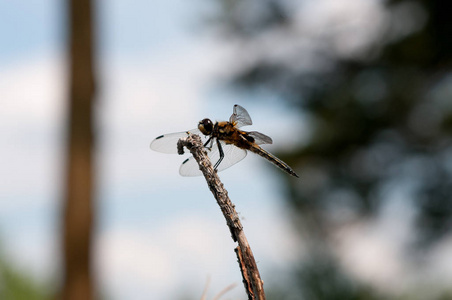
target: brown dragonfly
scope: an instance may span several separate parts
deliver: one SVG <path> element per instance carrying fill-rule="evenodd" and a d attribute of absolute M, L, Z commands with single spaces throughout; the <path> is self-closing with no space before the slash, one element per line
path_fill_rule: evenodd
<path fill-rule="evenodd" d="M 184 138 L 191 134 L 203 135 L 206 139 L 204 146 L 208 154 L 209 159 L 214 163 L 214 170 L 221 171 L 228 168 L 237 163 L 247 156 L 247 150 L 264 158 L 292 176 L 298 177 L 294 170 L 284 162 L 259 146 L 263 144 L 272 144 L 272 139 L 266 135 L 256 131 L 243 131 L 239 129 L 243 126 L 252 125 L 252 120 L 245 108 L 236 104 L 233 108 L 233 113 L 228 121 L 214 122 L 207 118 L 200 121 L 197 129 L 182 132 L 166 134 L 159 136 L 152 141 L 150 147 L 156 151 L 166 153 L 177 153 L 177 143 L 180 138 Z M 185 176 L 198 176 L 202 175 L 196 162 L 192 156 L 183 162 L 179 171 L 180 175 Z"/>

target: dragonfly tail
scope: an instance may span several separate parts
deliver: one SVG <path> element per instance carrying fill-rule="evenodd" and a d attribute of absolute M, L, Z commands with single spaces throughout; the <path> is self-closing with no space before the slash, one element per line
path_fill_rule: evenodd
<path fill-rule="evenodd" d="M 256 145 L 248 149 L 248 150 L 266 159 L 287 173 L 298 178 L 299 177 L 294 171 L 291 167 L 281 160 L 270 153 L 264 150 L 264 149 L 257 145 Z"/>

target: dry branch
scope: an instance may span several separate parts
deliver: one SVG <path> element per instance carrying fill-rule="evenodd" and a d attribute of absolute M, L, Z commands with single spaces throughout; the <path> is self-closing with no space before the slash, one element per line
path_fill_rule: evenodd
<path fill-rule="evenodd" d="M 231 202 L 225 189 L 205 152 L 203 144 L 199 136 L 195 135 L 191 135 L 186 138 L 178 140 L 178 151 L 180 155 L 184 153 L 183 147 L 187 147 L 199 165 L 199 167 L 205 178 L 209 187 L 217 202 L 225 218 L 234 242 L 239 242 L 236 251 L 240 268 L 242 275 L 245 288 L 248 295 L 248 299 L 253 300 L 264 300 L 265 296 L 263 288 L 263 284 L 251 249 L 244 233 L 243 228 L 238 215 L 235 209 L 235 205 Z"/>

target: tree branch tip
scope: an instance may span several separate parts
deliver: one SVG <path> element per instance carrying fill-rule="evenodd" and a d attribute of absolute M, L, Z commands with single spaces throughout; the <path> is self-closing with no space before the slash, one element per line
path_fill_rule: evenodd
<path fill-rule="evenodd" d="M 183 148 L 186 147 L 191 153 L 198 164 L 200 169 L 206 180 L 208 186 L 215 198 L 226 220 L 226 224 L 230 230 L 233 241 L 238 242 L 238 246 L 234 250 L 236 253 L 246 292 L 249 300 L 265 300 L 265 296 L 259 272 L 252 252 L 243 230 L 243 227 L 240 222 L 240 217 L 235 210 L 235 206 L 230 200 L 227 192 L 223 185 L 214 169 L 199 135 L 188 134 L 188 136 L 178 140 L 177 147 L 179 153 L 183 153 Z"/>

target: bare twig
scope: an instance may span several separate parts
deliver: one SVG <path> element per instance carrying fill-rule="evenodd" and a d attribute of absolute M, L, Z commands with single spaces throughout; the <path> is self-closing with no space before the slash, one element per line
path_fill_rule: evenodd
<path fill-rule="evenodd" d="M 207 293 L 209 288 L 210 282 L 210 275 L 207 279 L 205 287 L 202 295 L 200 299 L 201 300 L 206 300 L 207 298 Z"/>
<path fill-rule="evenodd" d="M 213 299 L 214 300 L 218 300 L 225 294 L 229 291 L 233 289 L 236 285 L 235 283 L 229 285 L 219 292 Z M 210 282 L 210 275 L 207 279 L 205 287 L 201 297 L 200 300 L 206 300 L 207 298 L 207 293 L 209 288 Z"/>
<path fill-rule="evenodd" d="M 199 167 L 205 178 L 209 187 L 217 202 L 225 218 L 234 242 L 239 242 L 236 251 L 245 287 L 249 300 L 264 300 L 265 296 L 263 288 L 263 284 L 252 252 L 243 230 L 239 217 L 235 209 L 235 205 L 231 202 L 225 189 L 204 150 L 200 137 L 196 135 L 191 135 L 186 138 L 178 140 L 178 151 L 180 155 L 184 153 L 183 147 L 187 147 L 199 165 Z"/>
<path fill-rule="evenodd" d="M 214 300 L 218 300 L 229 291 L 233 289 L 236 285 L 236 283 L 235 285 L 234 283 L 229 285 L 221 291 L 220 292 L 220 293 L 216 295 L 213 299 Z"/>

